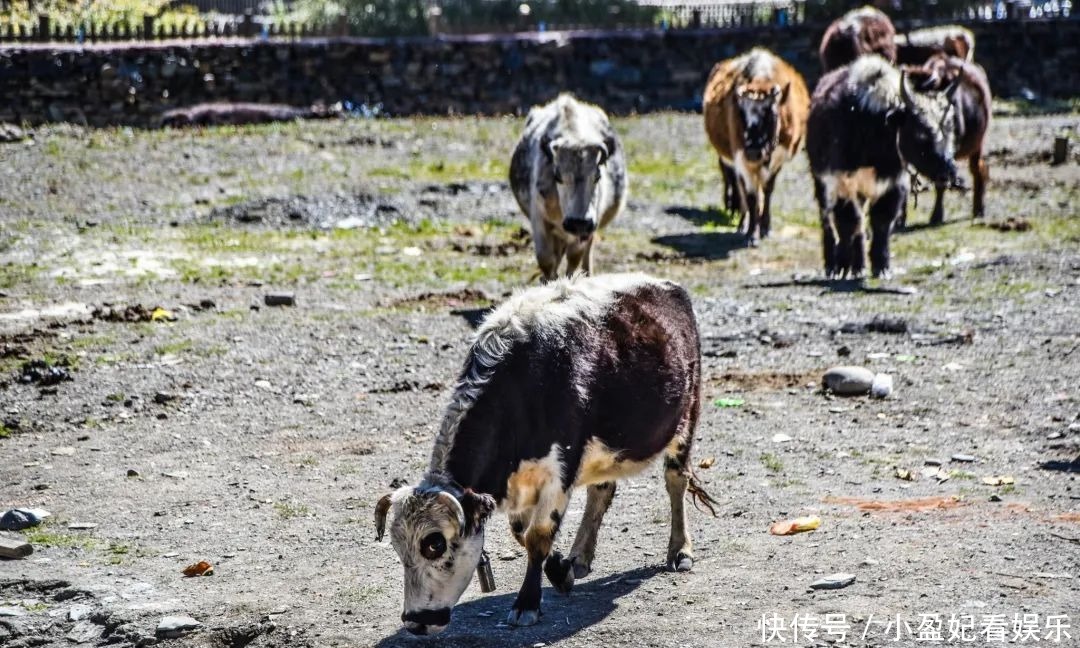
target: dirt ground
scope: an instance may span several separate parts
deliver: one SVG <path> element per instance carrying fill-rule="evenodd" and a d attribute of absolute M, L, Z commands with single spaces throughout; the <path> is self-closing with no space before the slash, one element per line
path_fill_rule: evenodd
<path fill-rule="evenodd" d="M 722 504 L 716 517 L 690 510 L 698 561 L 689 575 L 662 571 L 669 515 L 660 466 L 622 484 L 603 528 L 593 573 L 566 598 L 545 587 L 544 616 L 535 627 L 515 629 L 502 624 L 526 567 L 500 513 L 486 534 L 498 590 L 489 596 L 470 585 L 446 634 L 422 641 L 399 633 L 403 574 L 389 543 L 374 541 L 373 506 L 393 486 L 418 480 L 472 328 L 488 306 L 531 281 L 536 269 L 527 235 L 504 180 L 519 119 L 355 120 L 160 132 L 42 127 L 28 141 L 0 145 L 0 506 L 40 507 L 53 513 L 43 525 L 17 534 L 35 545 L 25 560 L 0 562 L 0 646 L 330 646 L 918 646 L 920 620 L 971 620 L 973 645 L 994 645 L 992 626 L 1034 614 L 1043 645 L 1080 646 L 1080 169 L 1076 155 L 1061 167 L 1048 164 L 1052 136 L 1079 123 L 1077 115 L 997 116 L 990 133 L 989 223 L 970 223 L 969 195 L 949 194 L 945 227 L 925 228 L 932 197 L 924 193 L 894 244 L 896 279 L 859 285 L 820 281 L 820 234 L 804 155 L 784 170 L 775 196 L 774 236 L 757 249 L 743 248 L 719 202 L 719 177 L 697 114 L 662 114 L 618 120 L 630 161 L 632 199 L 627 210 L 598 244 L 600 271 L 641 270 L 680 281 L 693 293 L 704 344 L 705 406 L 694 453 L 700 480 Z M 895 394 L 884 401 L 822 394 L 821 373 L 836 364 L 859 364 L 895 377 Z M 823 519 L 819 530 L 786 538 L 767 533 L 773 522 L 812 513 Z M 167 615 L 190 615 L 204 625 L 181 639 L 155 638 L 158 622 Z M 811 582 L 838 571 L 856 575 L 852 586 L 811 591 Z M 214 564 L 213 576 L 185 578 L 181 569 L 203 559 Z M 295 292 L 295 306 L 265 306 L 266 293 Z M 1070 638 L 1050 636 L 1054 615 L 1068 615 Z M 562 528 L 572 532 L 584 506 L 579 492 Z M 829 614 L 834 632 L 803 636 Z M 765 632 L 784 622 L 783 644 Z"/>

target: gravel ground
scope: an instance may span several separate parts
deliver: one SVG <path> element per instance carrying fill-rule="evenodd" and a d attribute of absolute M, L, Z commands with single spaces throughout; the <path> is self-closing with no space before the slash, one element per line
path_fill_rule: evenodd
<path fill-rule="evenodd" d="M 31 540 L 33 556 L 0 564 L 0 645 L 13 646 L 115 645 L 210 646 L 416 646 L 400 633 L 401 569 L 389 544 L 374 541 L 373 504 L 396 483 L 416 481 L 427 462 L 434 431 L 473 327 L 486 308 L 533 278 L 536 262 L 503 177 L 519 122 L 508 118 L 320 122 L 186 131 L 41 129 L 27 142 L 0 145 L 0 508 L 29 505 L 53 512 L 44 525 L 11 536 Z M 969 223 L 968 196 L 949 195 L 945 227 L 923 228 L 932 201 L 925 195 L 894 242 L 897 279 L 860 285 L 819 281 L 820 235 L 804 156 L 783 172 L 775 200 L 774 237 L 754 251 L 739 246 L 729 215 L 717 209 L 720 180 L 697 115 L 661 114 L 618 121 L 628 149 L 633 197 L 628 210 L 599 243 L 600 270 L 642 270 L 681 281 L 692 291 L 704 340 L 705 405 L 694 454 L 700 480 L 722 504 L 715 517 L 691 511 L 698 561 L 689 575 L 664 572 L 668 509 L 660 467 L 625 482 L 604 524 L 593 573 L 566 598 L 545 587 L 544 617 L 537 626 L 517 630 L 501 625 L 526 566 L 500 514 L 487 532 L 498 592 L 486 596 L 471 584 L 439 646 L 626 646 L 915 645 L 921 618 L 972 620 L 974 645 L 992 645 L 997 614 L 1012 638 L 1014 615 L 1037 615 L 1042 645 L 1077 645 L 1080 636 L 1080 282 L 1080 168 L 1075 157 L 1060 167 L 1047 164 L 1052 135 L 1078 124 L 1076 115 L 999 117 L 990 131 L 989 226 Z M 823 371 L 840 363 L 892 374 L 896 392 L 885 401 L 822 394 Z M 842 620 L 848 631 L 791 641 L 794 617 Z M 771 523 L 802 515 L 820 515 L 820 529 L 787 538 L 768 534 Z M 181 638 L 154 637 L 160 620 L 187 614 L 203 625 Z M 838 590 L 811 590 L 809 584 L 835 572 L 855 575 L 854 584 Z M 1054 615 L 1069 615 L 1071 639 L 1049 640 Z M 181 569 L 203 559 L 214 564 L 213 576 L 185 578 Z M 266 307 L 267 292 L 295 293 L 293 307 Z M 574 530 L 585 500 L 576 495 L 563 528 Z M 783 621 L 785 645 L 761 630 Z"/>

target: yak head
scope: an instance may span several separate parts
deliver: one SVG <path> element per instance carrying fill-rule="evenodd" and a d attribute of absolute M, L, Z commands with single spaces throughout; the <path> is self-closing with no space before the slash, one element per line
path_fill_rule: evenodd
<path fill-rule="evenodd" d="M 401 619 L 406 629 L 413 634 L 422 635 L 437 634 L 450 624 L 451 610 L 466 589 L 480 560 L 484 544 L 484 524 L 496 507 L 492 496 L 425 483 L 417 487 L 406 486 L 382 497 L 376 505 L 375 516 L 377 539 L 382 540 L 388 515 L 393 509 L 393 519 L 390 529 L 391 543 L 404 568 L 404 607 Z"/>
<path fill-rule="evenodd" d="M 907 73 L 903 72 L 900 77 L 900 95 L 902 99 L 901 107 L 891 112 L 888 118 L 897 126 L 899 150 L 902 158 L 920 173 L 936 183 L 956 186 L 958 182 L 958 171 L 954 160 L 956 127 L 955 126 L 953 97 L 959 85 L 958 80 L 947 85 L 941 90 L 918 92 L 912 89 Z"/>
<path fill-rule="evenodd" d="M 551 169 L 563 219 L 561 225 L 566 233 L 581 240 L 588 240 L 598 227 L 599 219 L 598 206 L 600 195 L 598 189 L 604 168 L 614 147 L 614 142 L 599 138 L 594 141 L 568 137 L 546 137 L 541 138 L 540 147 Z"/>
<path fill-rule="evenodd" d="M 759 84 L 744 84 L 737 87 L 735 91 L 736 106 L 742 130 L 743 150 L 746 159 L 751 162 L 767 161 L 777 144 L 781 125 L 780 108 L 786 100 L 790 84 L 782 86 L 775 84 L 763 87 Z"/>

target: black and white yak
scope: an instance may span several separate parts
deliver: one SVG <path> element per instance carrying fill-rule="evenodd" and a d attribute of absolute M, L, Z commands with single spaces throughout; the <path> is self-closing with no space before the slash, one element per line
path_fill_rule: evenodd
<path fill-rule="evenodd" d="M 513 536 L 528 552 L 527 572 L 507 621 L 515 625 L 534 625 L 540 616 L 542 570 L 556 589 L 568 594 L 575 580 L 591 572 L 600 523 L 615 494 L 617 480 L 639 472 L 662 455 L 672 514 L 666 564 L 671 570 L 688 571 L 694 560 L 683 499 L 687 493 L 710 509 L 715 502 L 695 483 L 689 458 L 699 413 L 700 369 L 699 335 L 690 299 L 681 286 L 638 274 L 567 278 L 519 292 L 488 316 L 477 332 L 434 444 L 430 465 L 418 486 L 405 486 L 379 500 L 375 514 L 377 537 L 382 537 L 391 511 L 390 539 L 404 567 L 404 625 L 413 634 L 435 634 L 450 623 L 451 610 L 465 590 L 483 553 L 486 521 L 496 508 L 506 511 Z M 584 516 L 567 559 L 552 549 L 574 487 L 588 487 Z"/>
<path fill-rule="evenodd" d="M 509 176 L 510 185 L 518 205 L 530 222 L 536 257 L 543 280 L 555 279 L 565 255 L 567 277 L 580 270 L 587 274 L 592 271 L 591 251 L 597 230 L 611 222 L 625 206 L 627 191 L 627 168 L 622 146 L 606 114 L 597 106 L 579 101 L 565 92 L 548 104 L 530 109 L 523 134 L 512 155 Z"/>
<path fill-rule="evenodd" d="M 901 218 L 910 189 L 909 165 L 936 184 L 953 185 L 957 182 L 952 96 L 957 86 L 953 83 L 941 91 L 915 92 L 905 75 L 879 55 L 864 55 L 851 64 L 821 77 L 812 97 L 808 121 L 806 146 L 822 223 L 825 272 L 830 277 L 862 277 L 865 266 L 864 212 L 869 211 L 871 235 L 870 257 L 873 276 L 888 275 L 890 266 L 889 238 L 895 223 Z"/>

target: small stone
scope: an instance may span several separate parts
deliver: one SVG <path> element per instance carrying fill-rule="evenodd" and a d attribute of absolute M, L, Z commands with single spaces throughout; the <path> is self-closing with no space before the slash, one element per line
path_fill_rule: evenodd
<path fill-rule="evenodd" d="M 972 455 L 958 453 L 951 456 L 951 460 L 954 462 L 965 463 L 971 463 L 976 461 L 976 457 Z"/>
<path fill-rule="evenodd" d="M 130 478 L 136 478 L 140 476 L 140 474 L 137 470 L 133 469 L 128 469 L 126 475 Z"/>
<path fill-rule="evenodd" d="M 61 446 L 63 447 L 58 447 L 51 450 L 50 453 L 55 456 L 71 456 L 75 454 L 75 448 L 71 446 Z"/>
<path fill-rule="evenodd" d="M 939 459 L 933 458 L 929 458 L 924 461 L 925 466 L 940 466 L 944 463 Z"/>
<path fill-rule="evenodd" d="M 870 558 L 865 558 L 860 564 L 861 567 L 866 567 L 875 566 L 879 563 L 877 560 Z"/>
<path fill-rule="evenodd" d="M 810 586 L 811 589 L 839 589 L 847 587 L 855 582 L 856 576 L 852 574 L 836 573 L 825 577 L 814 582 Z"/>
<path fill-rule="evenodd" d="M 90 606 L 82 604 L 75 604 L 68 610 L 67 617 L 69 621 L 76 622 L 83 620 L 92 613 L 92 609 Z"/>
<path fill-rule="evenodd" d="M 272 389 L 272 385 L 269 381 L 265 380 L 256 380 L 254 384 L 258 388 L 267 390 Z"/>
<path fill-rule="evenodd" d="M 776 433 L 772 438 L 772 443 L 784 443 L 792 441 L 792 437 L 788 435 L 781 433 Z"/>
<path fill-rule="evenodd" d="M 875 375 L 870 388 L 870 393 L 873 398 L 886 398 L 892 394 L 893 390 L 893 380 L 891 376 L 887 374 L 880 373 Z"/>
<path fill-rule="evenodd" d="M 1064 437 L 1063 433 L 1059 431 L 1055 431 L 1047 435 L 1046 440 L 1055 440 L 1060 439 Z"/>
<path fill-rule="evenodd" d="M 88 530 L 93 529 L 98 527 L 98 523 L 86 522 L 70 522 L 68 525 L 68 529 L 73 530 Z"/>
<path fill-rule="evenodd" d="M 65 637 L 70 641 L 77 644 L 81 644 L 94 642 L 100 638 L 104 629 L 103 627 L 95 624 L 88 620 L 78 622 L 75 626 Z"/>
<path fill-rule="evenodd" d="M 869 370 L 861 367 L 851 366 L 840 366 L 829 369 L 823 376 L 823 383 L 827 389 L 838 395 L 861 395 L 869 392 L 875 378 L 875 374 Z"/>
<path fill-rule="evenodd" d="M 291 292 L 277 292 L 264 294 L 264 304 L 267 306 L 295 306 L 295 294 Z"/>
<path fill-rule="evenodd" d="M 953 372 L 966 370 L 964 366 L 956 362 L 952 362 L 947 364 L 942 367 L 944 370 Z"/>
<path fill-rule="evenodd" d="M 999 502 L 1003 501 L 1001 497 L 997 494 L 993 494 L 989 496 L 989 501 L 992 502 Z"/>
<path fill-rule="evenodd" d="M 159 638 L 175 638 L 197 629 L 203 625 L 200 622 L 188 616 L 165 616 L 159 623 L 155 632 Z"/>
<path fill-rule="evenodd" d="M 179 397 L 176 394 L 167 392 L 156 392 L 153 398 L 154 403 L 163 405 L 173 401 Z"/>
<path fill-rule="evenodd" d="M 0 529 L 16 531 L 35 526 L 41 523 L 43 519 L 52 515 L 44 509 L 20 508 L 16 508 L 5 512 L 0 518 Z"/>
<path fill-rule="evenodd" d="M 174 471 L 172 472 L 163 472 L 162 476 L 178 480 L 185 479 L 190 475 L 187 471 Z"/>
<path fill-rule="evenodd" d="M 837 354 L 841 357 L 847 357 L 851 355 L 852 351 L 850 347 L 845 345 L 837 348 Z"/>

